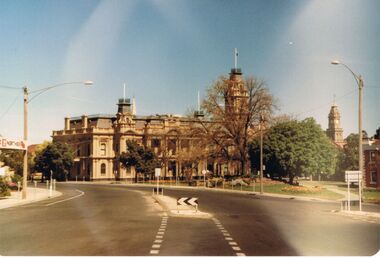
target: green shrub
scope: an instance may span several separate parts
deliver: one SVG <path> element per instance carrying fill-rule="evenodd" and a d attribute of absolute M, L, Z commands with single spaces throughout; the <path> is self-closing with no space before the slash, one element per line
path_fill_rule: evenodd
<path fill-rule="evenodd" d="M 20 181 L 21 183 L 22 179 L 22 176 L 21 176 L 17 174 L 13 174 L 15 175 L 11 176 L 11 181 L 14 183 L 16 183 Z"/>
<path fill-rule="evenodd" d="M 8 186 L 4 179 L 1 176 L 0 178 L 0 197 L 9 196 L 10 196 L 10 191 Z"/>

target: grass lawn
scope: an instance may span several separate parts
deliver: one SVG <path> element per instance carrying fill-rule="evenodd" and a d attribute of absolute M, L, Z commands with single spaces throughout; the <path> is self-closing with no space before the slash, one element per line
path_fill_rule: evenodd
<path fill-rule="evenodd" d="M 364 198 L 364 202 L 371 203 L 373 203 L 380 204 L 380 190 L 378 189 L 371 189 L 367 188 L 363 190 Z"/>
<path fill-rule="evenodd" d="M 330 191 L 322 187 L 319 192 L 309 192 L 309 193 L 297 191 L 284 191 L 284 187 L 285 188 L 291 187 L 290 189 L 294 189 L 290 186 L 286 184 L 264 184 L 264 193 L 270 193 L 287 195 L 298 196 L 308 197 L 312 197 L 331 200 L 336 200 L 344 197 L 343 195 Z M 243 190 L 248 191 L 253 191 L 253 186 L 248 186 L 250 187 L 243 187 Z M 255 192 L 260 192 L 260 184 L 256 184 L 255 187 Z M 296 189 L 303 189 L 301 188 L 295 188 Z M 238 190 L 241 187 L 237 187 Z"/>

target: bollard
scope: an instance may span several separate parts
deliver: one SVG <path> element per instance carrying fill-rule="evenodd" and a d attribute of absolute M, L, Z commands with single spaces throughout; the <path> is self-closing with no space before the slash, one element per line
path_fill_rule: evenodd
<path fill-rule="evenodd" d="M 17 183 L 18 189 L 18 193 L 20 193 L 21 183 L 19 180 Z M 20 196 L 19 194 L 20 198 L 21 200 L 22 198 L 21 194 Z"/>
<path fill-rule="evenodd" d="M 34 199 L 36 199 L 37 185 L 37 181 L 34 181 L 34 188 L 35 186 L 34 195 Z"/>
<path fill-rule="evenodd" d="M 85 181 L 85 177 L 83 175 L 83 183 Z"/>
<path fill-rule="evenodd" d="M 46 180 L 46 189 L 49 190 L 49 180 Z"/>
<path fill-rule="evenodd" d="M 56 191 L 56 179 L 54 179 L 53 182 L 54 182 L 53 187 L 53 191 Z"/>
<path fill-rule="evenodd" d="M 76 176 L 76 183 L 78 180 L 78 176 Z"/>

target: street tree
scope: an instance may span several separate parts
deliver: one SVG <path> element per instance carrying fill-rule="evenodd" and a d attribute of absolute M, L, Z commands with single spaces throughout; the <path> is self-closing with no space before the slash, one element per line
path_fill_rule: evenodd
<path fill-rule="evenodd" d="M 161 164 L 158 159 L 156 155 L 153 151 L 149 149 L 139 145 L 134 141 L 129 140 L 125 143 L 127 144 L 127 151 L 120 154 L 119 158 L 119 162 L 125 167 L 135 167 L 135 182 L 137 182 L 137 173 L 141 173 L 145 175 L 154 173 L 155 168 L 161 167 Z"/>
<path fill-rule="evenodd" d="M 42 178 L 50 178 L 51 170 L 53 173 L 52 175 L 55 180 L 61 181 L 65 180 L 73 164 L 73 160 L 74 156 L 73 152 L 69 146 L 65 143 L 55 142 L 47 143 L 46 147 L 38 152 L 34 160 L 35 164 L 35 171 L 42 172 L 43 176 Z"/>
<path fill-rule="evenodd" d="M 221 76 L 208 90 L 205 98 L 202 103 L 201 107 L 206 117 L 197 119 L 198 123 L 202 126 L 197 126 L 196 130 L 201 131 L 196 134 L 202 139 L 203 143 L 206 142 L 209 149 L 215 157 L 220 157 L 226 160 L 232 160 L 237 161 L 240 165 L 239 174 L 248 173 L 247 165 L 249 160 L 248 153 L 248 144 L 250 139 L 257 133 L 259 125 L 263 116 L 269 121 L 274 108 L 274 99 L 263 81 L 250 77 L 243 79 L 229 78 Z"/>
<path fill-rule="evenodd" d="M 272 176 L 289 177 L 289 183 L 293 184 L 295 176 L 304 176 L 330 175 L 334 172 L 336 163 L 337 155 L 336 149 L 320 127 L 313 118 L 308 118 L 302 121 L 298 121 L 294 120 L 286 122 L 279 123 L 269 128 L 265 134 L 263 145 L 263 155 L 266 168 L 266 172 Z M 252 166 L 258 169 L 259 165 L 260 150 L 259 143 L 260 139 L 254 139 L 250 146 L 250 155 Z"/>
<path fill-rule="evenodd" d="M 4 163 L 5 165 L 10 167 L 17 175 L 22 176 L 23 174 L 23 158 L 24 154 L 23 151 L 15 150 L 2 150 L 0 153 L 0 161 Z"/>
<path fill-rule="evenodd" d="M 359 134 L 355 134 L 351 133 L 353 134 L 348 135 L 345 139 L 346 144 L 344 145 L 343 149 L 339 150 L 338 161 L 336 169 L 335 179 L 342 180 L 344 179 L 344 174 L 346 170 L 358 170 L 358 160 L 359 152 L 358 148 L 359 142 Z"/>

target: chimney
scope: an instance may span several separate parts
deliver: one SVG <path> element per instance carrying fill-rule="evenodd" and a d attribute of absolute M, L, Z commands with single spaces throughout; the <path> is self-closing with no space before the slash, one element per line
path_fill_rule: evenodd
<path fill-rule="evenodd" d="M 88 117 L 85 115 L 83 115 L 82 118 L 82 128 L 87 128 L 88 126 Z"/>
<path fill-rule="evenodd" d="M 64 121 L 65 119 L 65 123 L 64 130 L 70 130 L 71 129 L 70 126 L 70 118 L 69 117 L 65 117 Z"/>

